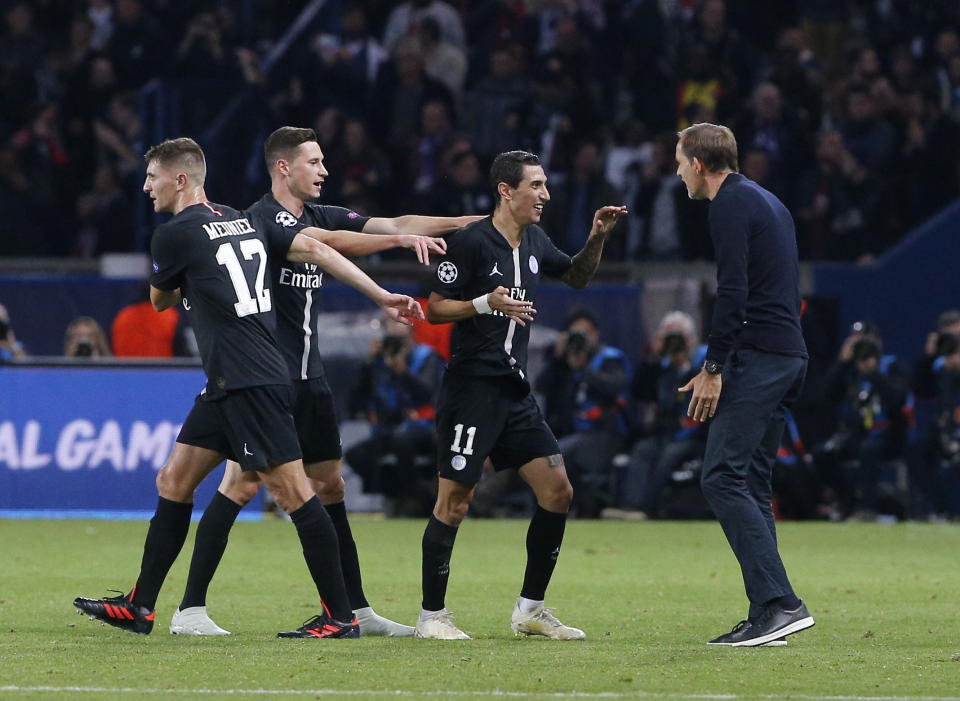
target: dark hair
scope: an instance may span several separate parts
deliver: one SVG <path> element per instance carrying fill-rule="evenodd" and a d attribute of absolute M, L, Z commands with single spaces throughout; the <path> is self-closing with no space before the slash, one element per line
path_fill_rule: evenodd
<path fill-rule="evenodd" d="M 205 156 L 202 149 L 193 139 L 186 137 L 169 139 L 149 148 L 144 155 L 144 159 L 147 164 L 156 160 L 161 166 L 168 167 L 174 164 L 181 166 L 199 185 L 204 183 L 206 172 Z"/>
<path fill-rule="evenodd" d="M 856 362 L 860 362 L 871 358 L 875 358 L 879 359 L 881 354 L 880 348 L 875 340 L 868 338 L 862 338 L 854 344 L 852 351 L 853 357 Z"/>
<path fill-rule="evenodd" d="M 582 320 L 588 321 L 594 328 L 599 330 L 599 325 L 595 316 L 588 310 L 582 308 L 576 309 L 569 313 L 566 319 L 566 327 L 568 328 L 577 321 Z"/>
<path fill-rule="evenodd" d="M 706 123 L 699 123 L 682 130 L 678 134 L 682 153 L 691 161 L 696 157 L 701 161 L 708 172 L 718 173 L 726 171 L 739 172 L 738 161 L 737 143 L 733 133 L 728 127 Z"/>
<path fill-rule="evenodd" d="M 537 166 L 542 165 L 539 157 L 532 153 L 520 150 L 499 153 L 495 158 L 491 167 L 490 174 L 491 180 L 494 190 L 496 205 L 500 203 L 500 196 L 498 187 L 501 182 L 507 184 L 512 188 L 518 187 L 523 177 L 523 169 L 524 165 Z"/>
<path fill-rule="evenodd" d="M 317 142 L 317 137 L 314 129 L 288 126 L 283 126 L 271 133 L 264 143 L 264 156 L 267 169 L 271 174 L 278 159 L 292 160 L 294 151 L 303 143 L 312 142 Z"/>

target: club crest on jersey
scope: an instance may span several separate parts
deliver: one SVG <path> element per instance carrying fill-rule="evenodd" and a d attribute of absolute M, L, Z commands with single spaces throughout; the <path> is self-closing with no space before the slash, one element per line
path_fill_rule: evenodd
<path fill-rule="evenodd" d="M 451 466 L 454 470 L 459 471 L 463 470 L 466 466 L 467 462 L 466 458 L 462 455 L 455 455 L 451 461 Z"/>
<path fill-rule="evenodd" d="M 537 260 L 534 255 L 530 255 L 528 262 L 529 268 L 532 273 L 537 274 L 539 270 L 539 265 Z"/>
<path fill-rule="evenodd" d="M 449 261 L 444 261 L 438 266 L 437 275 L 441 282 L 449 284 L 455 281 L 458 276 L 458 270 L 455 264 Z"/>
<path fill-rule="evenodd" d="M 284 210 L 280 210 L 277 214 L 275 218 L 276 223 L 284 227 L 291 227 L 297 224 L 297 219 L 290 213 Z"/>

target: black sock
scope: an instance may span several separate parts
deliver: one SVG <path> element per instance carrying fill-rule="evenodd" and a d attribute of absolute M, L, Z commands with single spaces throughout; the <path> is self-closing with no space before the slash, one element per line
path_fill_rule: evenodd
<path fill-rule="evenodd" d="M 555 567 L 564 533 L 567 514 L 549 512 L 538 505 L 529 525 L 526 541 L 527 561 L 521 596 L 536 601 L 544 600 L 546 590 Z"/>
<path fill-rule="evenodd" d="M 336 532 L 330 517 L 315 495 L 290 515 L 298 533 L 307 565 L 322 600 L 333 618 L 346 622 L 351 621 L 353 617 L 342 574 Z"/>
<path fill-rule="evenodd" d="M 159 496 L 156 512 L 150 523 L 144 546 L 140 572 L 133 594 L 133 602 L 151 610 L 155 609 L 157 597 L 168 572 L 183 546 L 188 532 L 193 505 L 171 501 Z"/>
<path fill-rule="evenodd" d="M 429 611 L 437 611 L 444 608 L 445 596 L 449 575 L 449 564 L 457 533 L 459 528 L 446 525 L 431 515 L 423 535 L 422 544 L 422 582 L 423 594 L 422 609 Z"/>
<path fill-rule="evenodd" d="M 361 574 L 357 550 L 348 519 L 344 502 L 329 504 L 324 506 L 334 525 L 338 538 L 341 565 L 349 599 L 354 610 L 370 606 L 363 591 Z"/>
<path fill-rule="evenodd" d="M 790 594 L 772 599 L 765 604 L 765 607 L 774 605 L 785 610 L 796 610 L 801 604 L 801 600 L 792 593 Z"/>
<path fill-rule="evenodd" d="M 184 595 L 179 610 L 197 606 L 204 606 L 208 588 L 227 545 L 229 533 L 242 507 L 231 500 L 218 491 L 203 514 L 196 531 L 194 548 Z"/>

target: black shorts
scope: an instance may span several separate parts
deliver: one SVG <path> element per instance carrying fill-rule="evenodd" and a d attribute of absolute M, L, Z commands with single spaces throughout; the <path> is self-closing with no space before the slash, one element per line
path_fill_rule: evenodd
<path fill-rule="evenodd" d="M 535 459 L 561 453 L 556 439 L 543 417 L 537 404 L 527 385 L 508 377 L 469 377 L 447 372 L 444 377 L 437 408 L 438 460 L 439 476 L 466 484 L 476 484 L 480 479 L 485 459 L 490 458 L 496 470 L 517 469 Z"/>
<path fill-rule="evenodd" d="M 299 459 L 301 453 L 291 409 L 293 404 L 292 389 L 289 385 L 269 385 L 229 391 L 219 399 L 209 400 L 203 395 L 198 396 L 195 403 L 181 429 L 177 442 L 213 450 L 239 463 L 243 471 L 255 470 L 260 471 Z"/>
<path fill-rule="evenodd" d="M 294 382 L 294 407 L 293 414 L 304 461 L 307 464 L 342 458 L 342 448 L 334 402 L 330 388 L 325 378 L 321 377 Z"/>

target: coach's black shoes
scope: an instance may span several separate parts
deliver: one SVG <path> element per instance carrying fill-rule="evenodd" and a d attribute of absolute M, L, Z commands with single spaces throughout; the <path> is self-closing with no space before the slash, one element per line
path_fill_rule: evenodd
<path fill-rule="evenodd" d="M 728 646 L 732 646 L 734 640 L 740 639 L 745 633 L 745 628 L 749 628 L 753 624 L 748 620 L 743 620 L 736 625 L 733 630 L 712 640 L 708 641 L 707 645 Z M 781 637 L 762 644 L 761 646 L 768 647 L 778 647 L 787 645 L 786 637 Z"/>
<path fill-rule="evenodd" d="M 799 607 L 791 610 L 774 605 L 766 607 L 756 619 L 742 621 L 735 626 L 731 632 L 711 640 L 707 644 L 740 647 L 773 646 L 782 640 L 786 644 L 785 637 L 814 626 L 815 622 L 802 601 Z"/>
<path fill-rule="evenodd" d="M 349 623 L 336 620 L 331 617 L 325 612 L 305 622 L 302 626 L 295 630 L 277 633 L 277 637 L 282 638 L 360 638 L 360 628 L 356 617 Z"/>
<path fill-rule="evenodd" d="M 78 597 L 73 602 L 79 613 L 86 615 L 92 620 L 99 620 L 104 623 L 117 627 L 132 633 L 146 635 L 151 632 L 155 617 L 155 612 L 132 602 L 133 591 L 128 596 L 121 593 L 117 596 L 100 599 L 93 599 Z"/>

